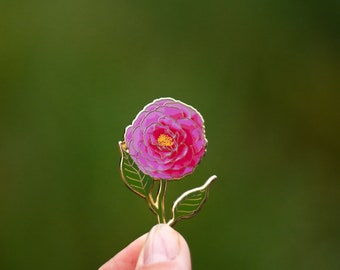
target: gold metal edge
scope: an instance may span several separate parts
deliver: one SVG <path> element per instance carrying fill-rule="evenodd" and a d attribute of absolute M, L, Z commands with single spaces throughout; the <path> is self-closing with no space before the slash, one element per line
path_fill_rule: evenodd
<path fill-rule="evenodd" d="M 189 218 L 196 215 L 201 209 L 207 200 L 209 195 L 209 189 L 207 189 L 207 193 L 206 197 L 202 203 L 199 209 L 189 216 L 184 216 L 180 218 L 176 219 L 175 218 L 175 209 L 179 202 L 186 196 L 191 193 L 196 191 L 200 191 L 209 187 L 211 183 L 217 179 L 217 177 L 216 175 L 212 175 L 202 186 L 195 188 L 191 189 L 185 192 L 175 200 L 171 209 L 172 217 L 168 222 L 167 225 L 172 226 L 174 226 L 179 220 Z"/>

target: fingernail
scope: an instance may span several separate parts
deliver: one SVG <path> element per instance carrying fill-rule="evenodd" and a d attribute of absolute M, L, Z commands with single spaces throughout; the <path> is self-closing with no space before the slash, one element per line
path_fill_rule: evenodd
<path fill-rule="evenodd" d="M 169 226 L 165 224 L 158 224 L 151 230 L 145 243 L 144 250 L 143 264 L 148 265 L 163 262 L 168 262 L 174 260 L 179 253 L 180 247 L 179 234 Z"/>

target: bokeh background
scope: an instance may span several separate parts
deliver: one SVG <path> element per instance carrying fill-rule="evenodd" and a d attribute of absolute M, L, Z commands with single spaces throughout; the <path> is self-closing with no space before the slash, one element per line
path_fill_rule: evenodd
<path fill-rule="evenodd" d="M 128 190 L 121 181 L 118 168 L 119 156 L 117 142 L 122 139 L 124 129 L 144 105 L 159 97 L 171 96 L 195 107 L 204 115 L 209 146 L 207 154 L 194 174 L 177 183 L 169 183 L 168 204 L 185 190 L 201 185 L 213 173 L 219 177 L 212 187 L 209 200 L 198 216 L 178 223 L 175 228 L 188 240 L 192 254 L 193 269 L 310 269 L 340 269 L 339 204 L 340 193 L 339 66 L 339 1 L 266 1 L 148 1 L 94 0 L 28 1 L 13 0 L 0 2 L 0 269 L 96 269 L 122 248 L 152 227 L 156 221 L 143 200 Z"/>

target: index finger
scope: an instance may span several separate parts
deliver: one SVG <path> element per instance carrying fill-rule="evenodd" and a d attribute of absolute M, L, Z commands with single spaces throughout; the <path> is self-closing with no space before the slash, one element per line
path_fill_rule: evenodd
<path fill-rule="evenodd" d="M 144 234 L 144 235 L 140 237 L 131 243 L 107 262 L 98 269 L 100 270 L 134 270 L 136 266 L 137 260 L 147 236 L 147 234 Z"/>

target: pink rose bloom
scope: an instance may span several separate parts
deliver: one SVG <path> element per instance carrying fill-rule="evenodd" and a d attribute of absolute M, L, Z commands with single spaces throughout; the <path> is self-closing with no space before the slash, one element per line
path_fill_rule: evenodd
<path fill-rule="evenodd" d="M 155 100 L 149 104 L 137 115 L 132 124 L 126 128 L 124 138 L 129 153 L 131 157 L 144 174 L 149 175 L 155 179 L 179 179 L 193 172 L 203 156 L 206 150 L 207 141 L 205 137 L 205 132 L 203 119 L 199 112 L 192 107 L 174 99 L 170 98 L 162 98 Z"/>

